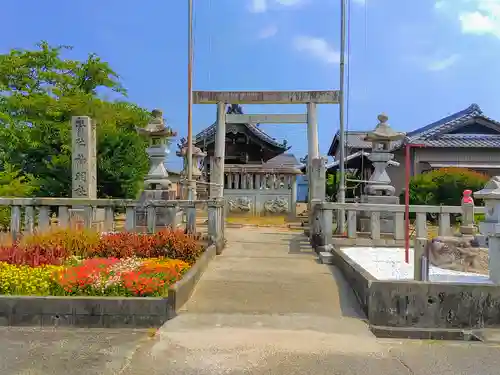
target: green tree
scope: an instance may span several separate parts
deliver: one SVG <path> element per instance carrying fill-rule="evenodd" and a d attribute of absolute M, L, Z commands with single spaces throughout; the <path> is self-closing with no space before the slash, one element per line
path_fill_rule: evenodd
<path fill-rule="evenodd" d="M 36 190 L 36 186 L 34 183 L 32 176 L 26 175 L 22 175 L 20 171 L 15 169 L 12 165 L 4 163 L 3 168 L 0 172 L 0 197 L 21 197 L 33 194 Z M 6 207 L 2 207 L 0 210 L 0 230 L 6 230 L 10 224 L 10 208 Z"/>
<path fill-rule="evenodd" d="M 338 171 L 327 175 L 326 182 L 326 196 L 328 200 L 332 201 L 336 201 L 339 187 L 340 178 L 340 174 Z M 355 182 L 350 181 L 346 181 L 346 186 L 345 197 L 349 199 L 359 196 L 359 188 L 360 184 Z M 352 173 L 347 172 L 345 175 L 346 179 L 354 180 L 357 177 Z M 336 178 L 336 184 L 335 181 L 335 176 Z"/>
<path fill-rule="evenodd" d="M 149 111 L 126 101 L 126 91 L 121 84 L 118 76 L 109 65 L 93 53 L 83 61 L 62 58 L 62 54 L 72 48 L 67 46 L 51 46 L 46 42 L 40 42 L 35 50 L 11 50 L 9 54 L 0 55 L 0 160 L 5 170 L 5 163 L 9 163 L 23 175 L 32 176 L 37 185 L 33 193 L 42 196 L 71 196 L 71 137 L 70 120 L 73 115 L 88 115 L 97 122 L 98 184 L 98 196 L 103 197 L 136 197 L 142 179 L 148 169 L 148 160 L 145 151 L 145 142 L 135 133 L 135 126 L 145 126 L 149 119 Z M 119 96 L 119 100 L 105 100 L 106 95 L 112 92 Z"/>

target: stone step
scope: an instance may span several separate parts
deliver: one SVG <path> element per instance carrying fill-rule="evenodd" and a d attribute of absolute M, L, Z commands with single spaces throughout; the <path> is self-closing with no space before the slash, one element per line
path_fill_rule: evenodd
<path fill-rule="evenodd" d="M 476 334 L 477 338 L 486 343 L 499 344 L 500 342 L 500 329 L 487 328 L 479 330 Z"/>

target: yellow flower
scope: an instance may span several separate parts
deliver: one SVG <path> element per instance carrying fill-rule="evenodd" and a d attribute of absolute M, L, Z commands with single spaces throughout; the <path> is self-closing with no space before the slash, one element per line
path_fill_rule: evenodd
<path fill-rule="evenodd" d="M 13 295 L 50 295 L 50 290 L 52 285 L 52 274 L 63 267 L 58 266 L 48 266 L 32 267 L 24 265 L 13 265 L 2 262 L 0 262 L 0 294 Z"/>

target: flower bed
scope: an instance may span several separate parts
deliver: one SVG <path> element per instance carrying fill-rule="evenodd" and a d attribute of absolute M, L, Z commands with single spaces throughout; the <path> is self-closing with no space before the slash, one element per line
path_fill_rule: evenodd
<path fill-rule="evenodd" d="M 9 295 L 53 296 L 87 296 L 166 297 L 169 286 L 181 279 L 183 275 L 203 252 L 203 248 L 191 237 L 186 235 L 181 231 L 166 230 L 154 234 L 112 233 L 102 235 L 98 233 L 85 231 L 56 230 L 51 232 L 26 236 L 17 242 L 0 246 L 0 294 Z"/>
<path fill-rule="evenodd" d="M 8 295 L 72 296 L 140 296 L 163 297 L 167 295 L 168 287 L 180 279 L 190 267 L 186 262 L 164 258 L 150 259 L 128 258 L 123 259 L 111 258 L 95 258 L 84 260 L 75 265 L 69 266 L 61 266 L 45 265 L 34 267 L 26 265 L 16 265 L 0 262 L 0 293 Z"/>

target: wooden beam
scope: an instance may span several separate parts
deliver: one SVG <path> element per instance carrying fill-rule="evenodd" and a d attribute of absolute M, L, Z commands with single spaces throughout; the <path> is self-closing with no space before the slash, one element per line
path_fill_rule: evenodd
<path fill-rule="evenodd" d="M 193 91 L 193 104 L 214 104 L 221 102 L 228 104 L 303 104 L 307 103 L 330 104 L 339 104 L 339 90 L 327 90 L 325 91 Z"/>
<path fill-rule="evenodd" d="M 303 124 L 307 123 L 307 114 L 226 114 L 226 123 L 241 124 L 246 124 L 250 123 L 257 124 L 269 123 L 274 124 Z"/>

